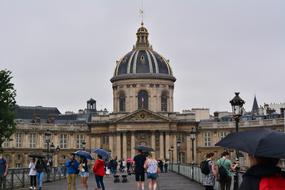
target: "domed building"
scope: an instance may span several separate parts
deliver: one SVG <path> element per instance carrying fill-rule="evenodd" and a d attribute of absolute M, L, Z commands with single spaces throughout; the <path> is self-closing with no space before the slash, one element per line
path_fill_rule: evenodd
<path fill-rule="evenodd" d="M 190 137 L 190 133 L 192 129 L 196 128 L 197 124 L 194 113 L 180 114 L 173 111 L 173 102 L 174 84 L 176 79 L 173 75 L 172 69 L 168 60 L 154 50 L 150 44 L 148 39 L 149 33 L 143 22 L 136 33 L 137 39 L 136 43 L 132 50 L 122 57 L 116 64 L 113 77 L 111 79 L 113 91 L 113 113 L 106 115 L 94 115 L 89 124 L 91 131 L 91 147 L 102 147 L 110 150 L 113 156 L 124 159 L 135 156 L 134 146 L 143 145 L 152 147 L 155 151 L 155 158 L 177 160 L 177 150 L 176 142 L 181 142 L 180 152 L 180 156 L 181 161 L 188 162 L 192 162 L 191 151 L 192 147 Z"/>

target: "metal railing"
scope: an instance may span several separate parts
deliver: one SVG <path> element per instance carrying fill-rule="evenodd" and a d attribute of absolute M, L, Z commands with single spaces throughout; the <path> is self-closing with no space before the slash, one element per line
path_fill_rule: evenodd
<path fill-rule="evenodd" d="M 4 187 L 0 190 L 11 190 L 19 188 L 22 188 L 30 186 L 30 179 L 29 172 L 29 168 L 19 168 L 15 169 L 9 169 L 8 171 L 8 175 L 7 175 L 5 180 L 4 181 Z M 52 182 L 67 178 L 66 177 L 66 171 L 64 167 L 54 167 L 47 170 L 50 172 L 46 173 L 45 171 L 43 181 L 46 182 Z"/>
<path fill-rule="evenodd" d="M 197 165 L 180 165 L 180 166 L 177 164 L 170 164 L 170 171 L 172 171 L 189 179 L 198 183 L 203 184 L 203 180 L 204 174 L 202 174 L 200 167 Z M 239 183 L 243 182 L 242 181 L 242 177 L 243 173 L 241 172 L 239 172 Z M 219 189 L 219 182 L 216 181 L 215 184 L 215 189 Z M 233 184 L 234 180 L 232 176 L 232 182 L 231 189 L 233 190 Z"/>

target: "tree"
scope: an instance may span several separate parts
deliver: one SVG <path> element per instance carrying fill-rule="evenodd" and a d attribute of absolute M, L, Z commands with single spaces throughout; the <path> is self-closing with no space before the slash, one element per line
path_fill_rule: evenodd
<path fill-rule="evenodd" d="M 5 70 L 0 70 L 0 152 L 3 152 L 2 145 L 5 141 L 9 139 L 16 129 L 15 117 L 15 113 L 16 101 L 15 102 L 16 90 L 14 89 L 14 85 L 15 84 L 11 83 L 12 76 L 11 75 L 11 71 Z"/>

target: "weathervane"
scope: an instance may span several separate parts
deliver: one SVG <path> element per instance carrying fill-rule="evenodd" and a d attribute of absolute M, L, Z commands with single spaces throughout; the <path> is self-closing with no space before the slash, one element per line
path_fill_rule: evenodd
<path fill-rule="evenodd" d="M 143 15 L 144 17 L 143 13 L 144 15 L 143 6 L 143 0 L 141 0 L 141 9 L 140 7 L 139 12 L 141 19 L 141 23 L 143 26 Z"/>

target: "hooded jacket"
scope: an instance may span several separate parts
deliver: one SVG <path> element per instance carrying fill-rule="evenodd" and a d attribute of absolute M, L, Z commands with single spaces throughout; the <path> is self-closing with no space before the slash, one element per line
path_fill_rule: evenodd
<path fill-rule="evenodd" d="M 99 159 L 98 158 L 95 162 L 93 169 L 94 174 L 98 176 L 104 176 L 105 174 L 105 169 L 104 165 L 105 167 L 105 162 L 103 160 Z"/>
<path fill-rule="evenodd" d="M 259 190 L 259 188 L 260 180 L 264 177 L 269 177 L 277 175 L 281 175 L 285 177 L 285 173 L 281 171 L 281 168 L 275 166 L 265 165 L 255 165 L 257 166 L 253 166 L 247 170 L 245 174 L 243 176 L 243 180 L 240 186 L 239 190 Z"/>

